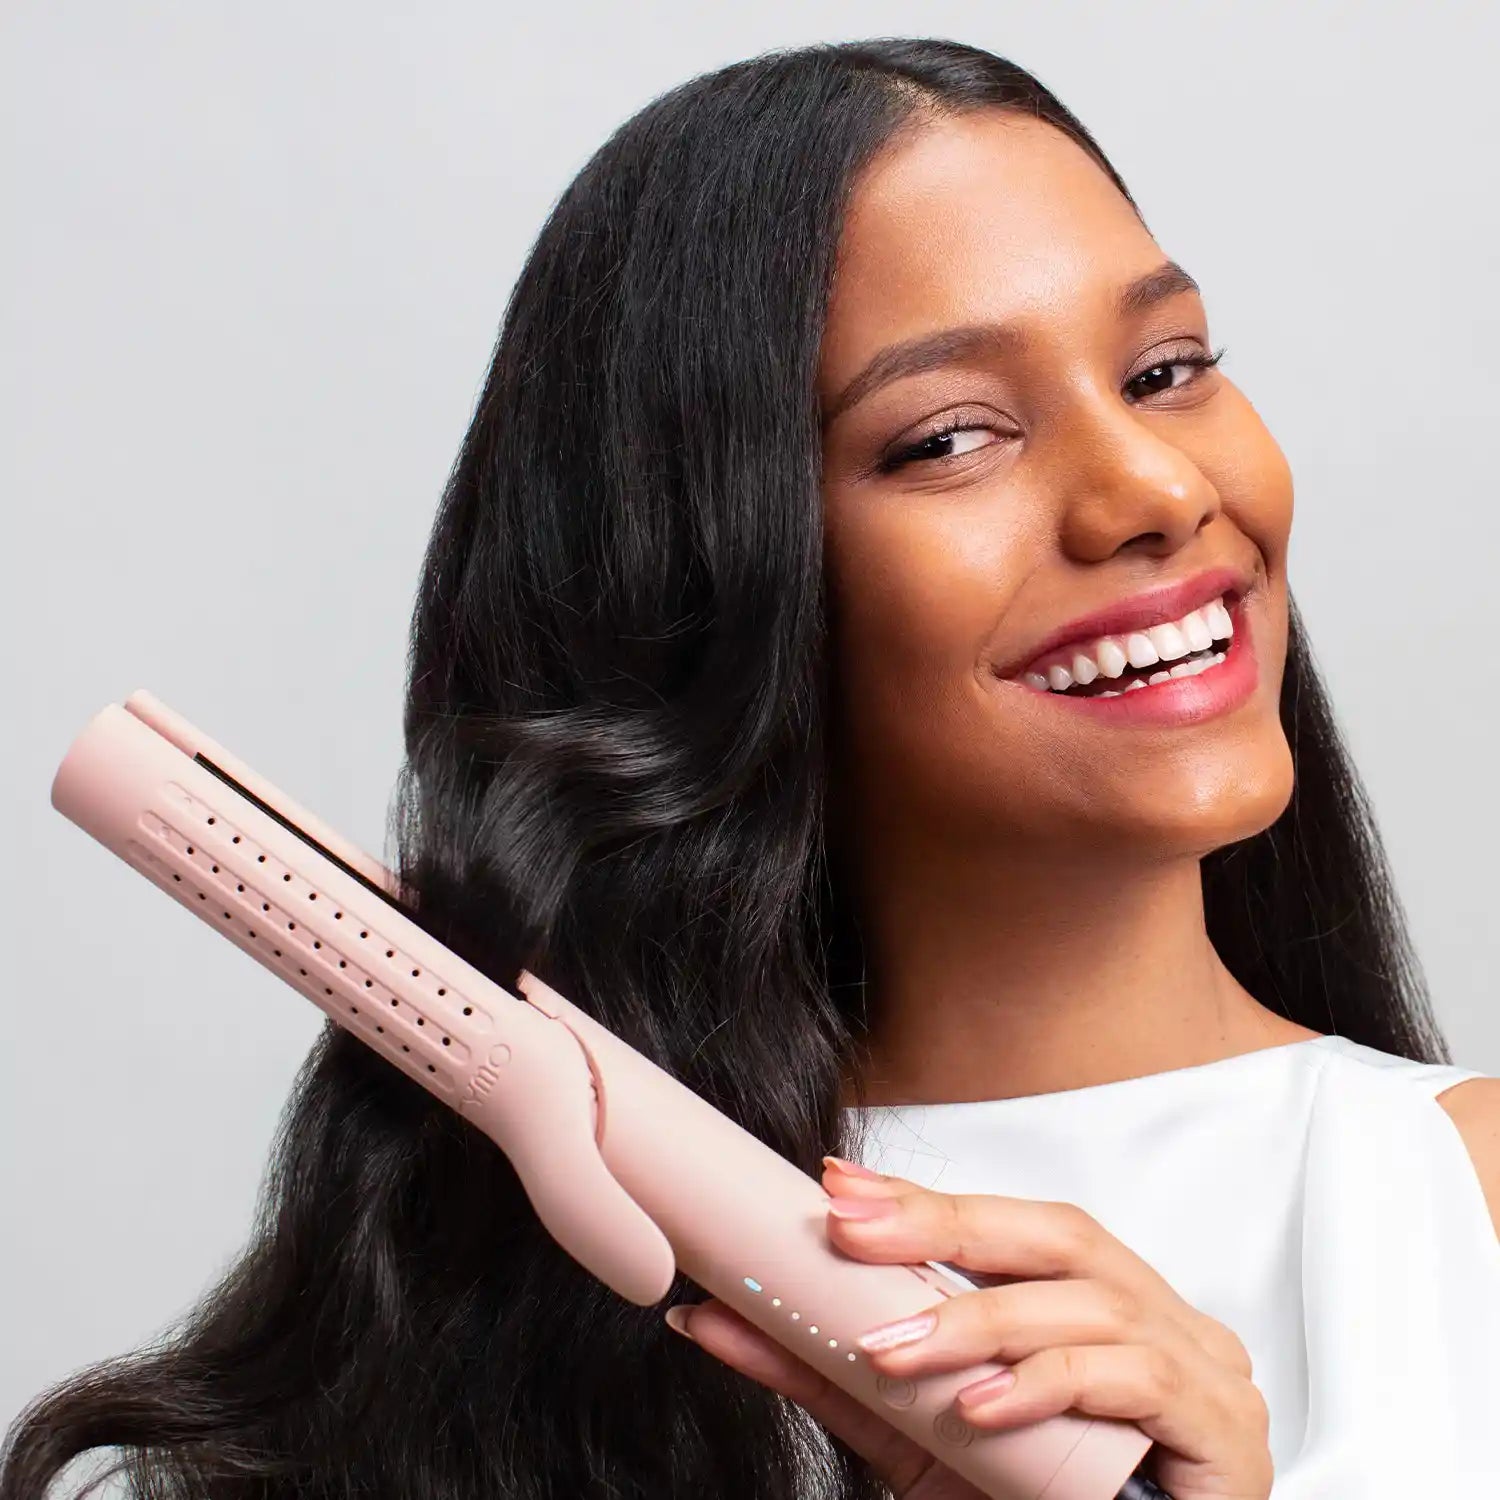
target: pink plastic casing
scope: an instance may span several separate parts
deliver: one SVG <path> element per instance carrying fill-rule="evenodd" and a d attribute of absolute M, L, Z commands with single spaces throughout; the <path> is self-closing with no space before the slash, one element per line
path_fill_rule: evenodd
<path fill-rule="evenodd" d="M 976 1284 L 930 1263 L 912 1266 L 859 1261 L 832 1247 L 825 1232 L 829 1196 L 818 1183 L 524 970 L 513 994 L 472 967 L 334 862 L 335 858 L 396 900 L 395 877 L 143 689 L 99 712 L 70 746 L 50 789 L 52 805 L 492 1139 L 513 1165 L 541 1222 L 565 1251 L 622 1297 L 645 1306 L 665 1297 L 677 1268 L 996 1500 L 1113 1500 L 1152 1442 L 1131 1422 L 1064 1413 L 1020 1428 L 991 1432 L 971 1427 L 950 1406 L 956 1390 L 1000 1369 L 993 1361 L 910 1381 L 880 1375 L 853 1341 L 876 1324 L 915 1314 Z M 330 858 L 257 806 L 252 796 L 335 857 Z M 252 795 L 247 797 L 194 758 L 202 756 Z"/>

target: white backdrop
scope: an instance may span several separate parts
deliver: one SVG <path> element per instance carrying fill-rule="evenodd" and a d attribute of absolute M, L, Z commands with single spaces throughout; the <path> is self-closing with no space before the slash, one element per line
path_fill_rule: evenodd
<path fill-rule="evenodd" d="M 612 128 L 662 90 L 698 72 L 774 46 L 887 34 L 947 35 L 1008 55 L 1040 76 L 1101 140 L 1163 246 L 1203 284 L 1214 342 L 1288 454 L 1298 486 L 1290 580 L 1377 813 L 1456 1061 L 1499 1075 L 1493 584 L 1500 530 L 1494 463 L 1500 214 L 1492 147 L 1500 137 L 1500 7 L 1449 3 L 964 3 L 552 4 L 148 3 L 9 0 L 0 11 L 4 232 L 0 236 L 0 456 L 7 695 L 0 786 L 17 856 L 5 868 L 6 1044 L 0 1051 L 0 1425 L 41 1388 L 83 1364 L 139 1346 L 187 1308 L 241 1249 L 280 1108 L 323 1016 L 185 915 L 49 807 L 50 780 L 69 742 L 99 708 L 144 685 L 377 856 L 397 766 L 405 634 L 423 545 L 521 259 L 556 196 Z"/>

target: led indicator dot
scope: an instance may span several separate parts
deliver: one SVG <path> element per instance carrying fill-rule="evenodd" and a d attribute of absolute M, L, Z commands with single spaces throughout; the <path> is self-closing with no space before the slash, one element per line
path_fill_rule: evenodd
<path fill-rule="evenodd" d="M 838 1343 L 836 1339 L 830 1339 L 828 1342 L 830 1348 L 838 1348 Z"/>
<path fill-rule="evenodd" d="M 792 1320 L 796 1320 L 800 1319 L 800 1312 L 793 1312 L 791 1315 Z"/>
<path fill-rule="evenodd" d="M 808 1331 L 812 1334 L 816 1335 L 819 1331 L 818 1327 L 815 1325 L 810 1326 Z"/>
<path fill-rule="evenodd" d="M 778 1296 L 772 1299 L 773 1305 L 777 1307 L 781 1306 L 781 1300 Z"/>
<path fill-rule="evenodd" d="M 855 1361 L 856 1357 L 855 1353 L 851 1352 L 847 1355 L 847 1359 L 851 1362 Z"/>
<path fill-rule="evenodd" d="M 758 1293 L 762 1291 L 762 1287 L 760 1283 L 753 1278 L 748 1276 L 744 1278 L 744 1284 L 751 1290 Z"/>

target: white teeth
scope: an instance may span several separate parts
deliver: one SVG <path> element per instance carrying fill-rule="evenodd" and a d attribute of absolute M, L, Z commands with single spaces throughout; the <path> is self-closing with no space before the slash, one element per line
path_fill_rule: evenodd
<path fill-rule="evenodd" d="M 1166 671 L 1153 674 L 1142 685 L 1182 674 L 1165 664 L 1211 648 L 1216 641 L 1228 641 L 1234 634 L 1233 620 L 1222 598 L 1187 613 L 1179 620 L 1121 634 L 1101 637 L 1087 649 L 1076 649 L 1069 663 L 1053 663 L 1044 673 L 1026 672 L 1021 680 L 1042 692 L 1064 692 L 1075 684 L 1088 685 L 1100 676 L 1119 680 L 1129 668 L 1150 668 L 1162 663 Z"/>
<path fill-rule="evenodd" d="M 1206 609 L 1205 614 L 1215 639 L 1227 639 L 1232 637 L 1234 628 L 1232 618 L 1221 599 L 1213 601 Z"/>
<path fill-rule="evenodd" d="M 1145 632 L 1150 640 L 1160 661 L 1167 662 L 1188 655 L 1191 650 L 1182 631 L 1175 624 L 1165 623 L 1150 628 Z"/>
<path fill-rule="evenodd" d="M 1100 643 L 1095 653 L 1102 675 L 1112 679 L 1120 677 L 1129 663 L 1125 652 L 1114 638 L 1107 638 Z"/>
<path fill-rule="evenodd" d="M 1212 643 L 1212 633 L 1201 611 L 1195 610 L 1186 615 L 1181 623 L 1183 632 L 1192 651 L 1206 650 Z"/>
<path fill-rule="evenodd" d="M 1170 669 L 1153 674 L 1148 678 L 1134 677 L 1123 690 L 1106 690 L 1092 696 L 1103 698 L 1121 696 L 1123 692 L 1134 691 L 1166 680 L 1196 675 L 1224 661 L 1227 653 L 1220 651 L 1208 657 L 1178 664 Z"/>

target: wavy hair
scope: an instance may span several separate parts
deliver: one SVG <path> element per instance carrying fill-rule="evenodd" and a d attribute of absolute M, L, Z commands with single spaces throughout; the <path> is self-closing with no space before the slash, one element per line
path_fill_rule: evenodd
<path fill-rule="evenodd" d="M 816 364 L 847 195 L 876 153 L 933 118 L 978 109 L 1016 110 L 1064 130 L 1131 196 L 1086 129 L 1036 78 L 1009 60 L 951 40 L 880 38 L 771 51 L 696 78 L 656 98 L 615 132 L 560 194 L 510 295 L 482 392 L 443 492 L 422 567 L 409 636 L 402 767 L 390 816 L 396 871 L 429 931 L 506 987 L 527 967 L 785 1158 L 816 1177 L 822 1154 L 859 1152 L 839 1098 L 867 1037 L 861 941 L 824 838 L 827 683 Z M 576 1265 L 543 1231 L 506 1157 L 466 1122 L 331 1021 L 304 1062 L 280 1121 L 247 1248 L 186 1317 L 142 1350 L 86 1368 L 34 1399 L 10 1427 L 0 1459 L 0 1500 L 38 1500 L 68 1462 L 92 1449 L 120 1450 L 108 1474 L 149 1500 L 794 1500 L 880 1500 L 888 1493 L 862 1460 L 795 1405 L 673 1336 L 656 1307 L 630 1305 Z M 1427 1000 L 1369 805 L 1341 740 L 1293 602 L 1280 713 L 1297 767 L 1293 799 L 1272 827 L 1202 859 L 1208 935 L 1228 969 L 1261 1002 L 1305 1025 L 1423 1061 L 1451 1061 Z M 671 1300 L 702 1293 L 679 1274 Z"/>

